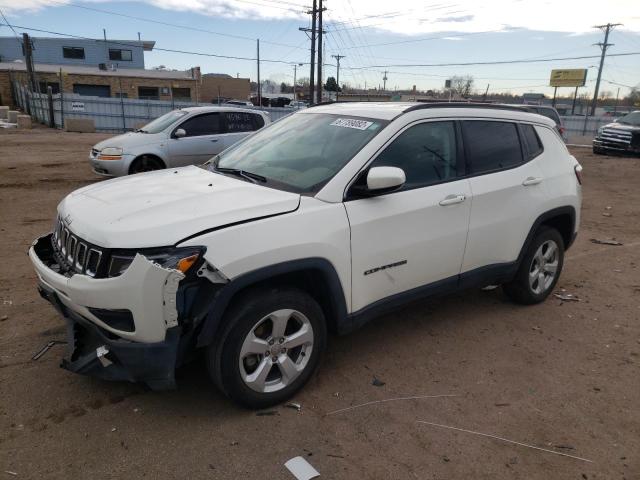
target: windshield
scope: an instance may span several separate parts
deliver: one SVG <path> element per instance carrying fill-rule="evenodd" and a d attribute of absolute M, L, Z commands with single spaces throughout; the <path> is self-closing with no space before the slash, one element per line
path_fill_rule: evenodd
<path fill-rule="evenodd" d="M 139 129 L 139 131 L 146 133 L 150 133 L 154 134 L 162 131 L 179 119 L 187 115 L 187 112 L 180 110 L 175 110 L 161 116 Z"/>
<path fill-rule="evenodd" d="M 618 119 L 617 123 L 640 126 L 640 112 L 632 112 Z"/>
<path fill-rule="evenodd" d="M 221 154 L 213 163 L 213 168 L 242 170 L 247 173 L 264 177 L 266 185 L 298 193 L 315 193 L 349 162 L 353 156 L 371 140 L 388 122 L 378 119 L 354 118 L 342 115 L 318 114 L 294 114 L 274 123 Z"/>

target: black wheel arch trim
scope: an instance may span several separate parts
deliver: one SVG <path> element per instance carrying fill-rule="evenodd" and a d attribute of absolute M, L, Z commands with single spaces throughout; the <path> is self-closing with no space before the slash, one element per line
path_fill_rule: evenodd
<path fill-rule="evenodd" d="M 569 240 L 565 245 L 565 251 L 571 247 L 576 236 L 575 230 L 576 222 L 576 212 L 574 206 L 560 206 L 547 211 L 540 215 L 534 222 L 523 244 L 516 263 L 519 265 L 524 257 L 525 254 L 537 231 L 542 224 L 560 216 L 569 215 L 571 220 L 570 229 L 570 236 Z"/>
<path fill-rule="evenodd" d="M 238 276 L 220 288 L 216 293 L 211 302 L 211 306 L 205 319 L 197 339 L 197 346 L 202 347 L 210 345 L 214 342 L 225 311 L 236 294 L 246 288 L 272 278 L 286 274 L 314 271 L 320 272 L 330 293 L 330 303 L 329 308 L 339 332 L 348 330 L 349 326 L 344 324 L 349 321 L 346 304 L 344 290 L 336 269 L 330 261 L 321 257 L 312 257 L 284 262 L 260 268 Z"/>

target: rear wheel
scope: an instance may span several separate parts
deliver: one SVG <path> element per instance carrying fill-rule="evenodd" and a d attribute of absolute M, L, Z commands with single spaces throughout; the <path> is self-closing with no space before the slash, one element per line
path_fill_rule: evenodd
<path fill-rule="evenodd" d="M 563 266 L 564 252 L 564 241 L 558 231 L 552 228 L 543 227 L 538 232 L 530 244 L 514 279 L 510 282 L 503 285 L 503 289 L 510 298 L 518 303 L 525 304 L 533 304 L 543 302 L 554 288 L 559 278 Z"/>
<path fill-rule="evenodd" d="M 163 169 L 164 166 L 161 160 L 155 157 L 148 155 L 143 155 L 143 156 L 136 158 L 131 165 L 129 170 L 129 174 L 132 174 L 145 172 Z"/>
<path fill-rule="evenodd" d="M 326 325 L 322 310 L 315 300 L 305 292 L 292 288 L 270 288 L 250 291 L 232 306 L 223 320 L 227 326 L 219 344 L 209 350 L 208 361 L 209 370 L 214 380 L 232 400 L 250 408 L 263 408 L 277 404 L 289 398 L 306 383 L 317 366 L 326 343 Z"/>

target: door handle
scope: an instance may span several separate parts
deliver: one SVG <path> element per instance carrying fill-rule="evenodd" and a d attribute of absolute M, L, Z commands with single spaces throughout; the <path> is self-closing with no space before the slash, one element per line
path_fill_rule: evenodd
<path fill-rule="evenodd" d="M 449 195 L 439 202 L 440 207 L 441 206 L 446 206 L 461 203 L 465 201 L 466 197 L 464 194 L 457 194 L 459 195 L 451 194 L 453 195 Z"/>
<path fill-rule="evenodd" d="M 540 177 L 532 177 L 530 176 L 525 179 L 522 183 L 523 186 L 529 186 L 536 185 L 541 183 L 543 179 Z"/>
<path fill-rule="evenodd" d="M 218 142 L 218 139 L 212 139 L 209 141 L 214 142 Z"/>

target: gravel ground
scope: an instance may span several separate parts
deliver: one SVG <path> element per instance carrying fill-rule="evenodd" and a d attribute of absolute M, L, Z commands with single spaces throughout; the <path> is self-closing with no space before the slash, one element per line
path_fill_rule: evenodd
<path fill-rule="evenodd" d="M 594 156 L 585 148 L 572 150 L 585 168 L 583 221 L 580 236 L 568 254 L 558 289 L 576 295 L 581 302 L 563 302 L 553 296 L 540 306 L 524 307 L 509 303 L 500 290 L 472 291 L 413 304 L 379 319 L 348 336 L 332 338 L 319 372 L 294 400 L 302 405 L 301 412 L 280 406 L 262 415 L 235 407 L 211 386 L 201 361 L 179 370 L 177 391 L 152 393 L 137 385 L 106 382 L 71 374 L 58 367 L 64 348 L 56 345 L 37 362 L 30 357 L 50 340 L 64 339 L 63 323 L 51 307 L 37 295 L 35 276 L 25 253 L 33 239 L 50 228 L 57 203 L 71 190 L 100 179 L 91 173 L 86 157 L 90 147 L 105 135 L 65 133 L 39 129 L 29 132 L 0 132 L 0 205 L 2 267 L 0 274 L 0 478 L 293 478 L 283 466 L 286 460 L 302 454 L 327 479 L 640 479 L 640 159 Z M 424 421 L 493 435 L 583 459 L 572 458 L 417 421 Z M 389 398 L 425 395 L 441 397 L 380 403 L 329 415 L 333 410 Z M 618 239 L 623 247 L 592 244 L 590 238 Z M 382 386 L 371 385 L 374 376 L 386 383 Z"/>

